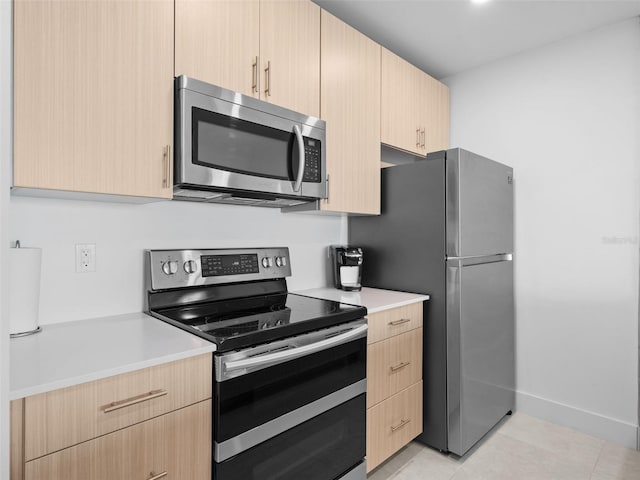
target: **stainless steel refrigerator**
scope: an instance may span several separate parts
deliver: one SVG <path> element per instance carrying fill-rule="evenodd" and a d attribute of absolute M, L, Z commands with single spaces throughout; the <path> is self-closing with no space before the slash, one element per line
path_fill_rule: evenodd
<path fill-rule="evenodd" d="M 431 296 L 424 309 L 423 378 L 424 394 L 423 431 L 418 440 L 437 449 L 463 455 L 510 411 L 514 408 L 515 369 L 513 267 L 513 171 L 510 167 L 461 149 L 452 149 L 427 155 L 426 159 L 384 169 L 382 173 L 382 213 L 376 217 L 350 217 L 349 222 L 349 242 L 364 248 L 362 282 L 365 286 L 427 294 Z"/>

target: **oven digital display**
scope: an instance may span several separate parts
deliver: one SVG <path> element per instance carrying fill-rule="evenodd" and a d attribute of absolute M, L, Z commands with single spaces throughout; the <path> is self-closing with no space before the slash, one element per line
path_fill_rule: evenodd
<path fill-rule="evenodd" d="M 202 276 L 207 277 L 259 273 L 258 258 L 258 254 L 241 254 L 237 255 L 205 255 L 201 256 Z"/>

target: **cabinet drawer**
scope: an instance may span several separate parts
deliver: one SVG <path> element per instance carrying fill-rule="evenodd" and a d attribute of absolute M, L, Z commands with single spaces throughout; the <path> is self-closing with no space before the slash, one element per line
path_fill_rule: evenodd
<path fill-rule="evenodd" d="M 422 302 L 416 303 L 367 315 L 369 328 L 368 333 L 368 343 L 374 343 L 385 339 L 417 328 L 422 327 L 423 317 L 423 306 Z"/>
<path fill-rule="evenodd" d="M 24 414 L 25 460 L 30 460 L 166 413 L 211 397 L 212 385 L 212 362 L 211 353 L 139 370 L 124 374 L 25 398 Z"/>
<path fill-rule="evenodd" d="M 367 355 L 367 406 L 371 407 L 394 394 L 421 380 L 422 376 L 422 327 L 368 346 Z"/>
<path fill-rule="evenodd" d="M 366 448 L 367 462 L 367 472 L 371 471 L 390 456 L 412 440 L 422 432 L 422 403 L 423 393 L 422 380 L 379 404 L 367 410 L 367 444 Z"/>
<path fill-rule="evenodd" d="M 168 480 L 211 480 L 211 399 L 185 408 L 135 425 L 25 463 L 25 480 L 110 480 L 117 479 L 146 480 L 153 478 Z"/>

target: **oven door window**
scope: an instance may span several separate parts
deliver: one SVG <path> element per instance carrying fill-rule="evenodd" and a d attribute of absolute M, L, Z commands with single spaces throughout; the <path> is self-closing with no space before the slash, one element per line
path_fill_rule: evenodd
<path fill-rule="evenodd" d="M 192 163 L 220 170 L 279 180 L 294 180 L 297 174 L 298 156 L 298 148 L 294 145 L 296 141 L 293 132 L 289 132 L 195 107 L 192 107 Z"/>
<path fill-rule="evenodd" d="M 214 435 L 216 442 L 222 442 L 298 408 L 366 378 L 366 337 L 261 370 L 224 381 L 215 383 L 214 408 Z"/>
<path fill-rule="evenodd" d="M 224 462 L 214 464 L 214 480 L 318 480 L 337 479 L 361 462 L 365 455 L 366 443 L 366 396 L 362 394 L 324 413 Z"/>

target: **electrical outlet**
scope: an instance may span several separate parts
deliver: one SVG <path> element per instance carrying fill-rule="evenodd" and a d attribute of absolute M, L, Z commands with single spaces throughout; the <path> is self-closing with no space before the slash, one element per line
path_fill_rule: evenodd
<path fill-rule="evenodd" d="M 76 244 L 76 273 L 96 272 L 96 255 L 95 244 Z"/>

